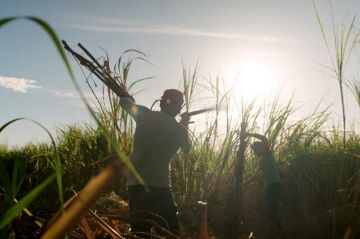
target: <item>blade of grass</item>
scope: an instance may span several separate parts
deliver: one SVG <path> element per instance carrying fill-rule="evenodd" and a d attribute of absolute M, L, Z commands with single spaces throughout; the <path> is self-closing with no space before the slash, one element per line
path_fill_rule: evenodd
<path fill-rule="evenodd" d="M 14 123 L 21 120 L 26 120 L 31 122 L 39 126 L 40 127 L 47 133 L 51 140 L 52 145 L 54 149 L 54 153 L 53 156 L 55 164 L 55 169 L 57 180 L 58 190 L 61 207 L 63 208 L 64 201 L 63 198 L 62 176 L 62 167 L 59 155 L 57 149 L 55 141 L 49 130 L 44 126 L 38 122 L 34 120 L 26 118 L 22 117 L 24 118 L 18 118 L 11 120 L 0 127 L 0 133 L 7 127 L 13 123 Z"/>
<path fill-rule="evenodd" d="M 11 185 L 10 177 L 8 172 L 3 161 L 1 159 L 0 162 L 0 181 L 3 186 L 5 190 L 6 191 L 10 191 Z M 11 201 L 10 194 L 11 193 L 5 193 L 4 196 L 4 200 L 5 204 Z"/>
<path fill-rule="evenodd" d="M 25 175 L 25 171 L 26 161 L 22 158 L 16 157 L 15 160 L 13 168 L 12 179 L 12 185 L 11 190 L 12 198 L 15 198 L 19 189 L 20 189 L 22 182 L 24 179 Z"/>
<path fill-rule="evenodd" d="M 12 221 L 20 212 L 32 202 L 34 198 L 35 198 L 55 179 L 56 175 L 54 173 L 53 175 L 49 177 L 31 191 L 16 204 L 5 213 L 2 217 L 0 221 L 0 230 L 2 229 Z"/>

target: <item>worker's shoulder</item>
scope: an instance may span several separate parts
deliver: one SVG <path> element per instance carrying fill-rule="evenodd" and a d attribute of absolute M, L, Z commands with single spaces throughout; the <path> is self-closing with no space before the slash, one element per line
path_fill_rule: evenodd
<path fill-rule="evenodd" d="M 148 107 L 141 105 L 137 105 L 135 106 L 139 109 L 137 110 L 145 111 L 143 112 L 148 113 L 152 112 Z"/>
<path fill-rule="evenodd" d="M 135 103 L 134 100 L 127 97 L 121 97 L 120 100 L 120 106 L 124 108 L 126 110 L 135 115 L 141 113 L 149 113 L 151 110 L 145 106 L 141 105 Z"/>
<path fill-rule="evenodd" d="M 152 121 L 156 121 L 158 123 L 163 125 L 163 127 L 174 129 L 176 129 L 179 131 L 187 132 L 187 129 L 174 118 L 160 111 L 151 111 L 149 114 Z"/>
<path fill-rule="evenodd" d="M 175 118 L 171 117 L 168 115 L 160 111 L 150 111 L 149 115 L 153 116 L 151 117 L 157 120 L 164 121 L 172 123 L 175 123 L 176 122 Z"/>

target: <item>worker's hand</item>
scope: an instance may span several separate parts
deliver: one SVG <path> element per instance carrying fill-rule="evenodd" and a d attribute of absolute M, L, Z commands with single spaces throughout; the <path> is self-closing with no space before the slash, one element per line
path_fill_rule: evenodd
<path fill-rule="evenodd" d="M 247 133 L 246 135 L 252 137 L 259 139 L 261 141 L 258 141 L 254 142 L 251 146 L 253 150 L 256 155 L 261 157 L 266 155 L 271 154 L 270 144 L 269 144 L 268 140 L 264 135 Z"/>
<path fill-rule="evenodd" d="M 187 127 L 190 123 L 194 123 L 192 122 L 190 122 L 190 118 L 189 114 L 185 113 L 183 113 L 182 115 L 181 113 L 181 118 L 180 123 L 185 126 Z"/>

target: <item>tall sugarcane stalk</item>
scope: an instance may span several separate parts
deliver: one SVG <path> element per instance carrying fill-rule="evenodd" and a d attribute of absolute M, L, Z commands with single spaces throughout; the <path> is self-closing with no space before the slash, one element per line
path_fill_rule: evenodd
<path fill-rule="evenodd" d="M 242 233 L 241 228 L 242 221 L 241 220 L 241 214 L 243 210 L 243 180 L 245 160 L 246 140 L 245 141 L 246 136 L 246 132 L 247 124 L 243 121 L 241 124 L 239 134 L 239 145 L 238 150 L 236 153 L 236 159 L 234 171 L 235 183 L 233 189 L 233 193 L 230 195 L 229 202 L 232 208 L 231 213 L 229 216 L 229 220 L 227 223 L 228 229 L 228 233 L 227 238 L 237 238 Z"/>
<path fill-rule="evenodd" d="M 246 134 L 246 130 L 247 124 L 243 121 L 241 124 L 239 136 L 239 148 L 237 152 L 237 159 L 235 171 L 235 178 L 236 200 L 238 207 L 239 210 L 237 210 L 238 214 L 239 218 L 240 217 L 240 213 L 242 209 L 242 207 L 243 183 L 244 167 L 245 160 L 246 140 L 245 142 Z"/>

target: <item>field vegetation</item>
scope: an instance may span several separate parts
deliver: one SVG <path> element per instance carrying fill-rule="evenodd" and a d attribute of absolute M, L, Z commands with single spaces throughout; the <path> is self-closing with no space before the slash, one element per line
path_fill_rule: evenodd
<path fill-rule="evenodd" d="M 206 115 L 206 127 L 200 132 L 190 126 L 193 146 L 189 154 L 178 153 L 172 162 L 171 180 L 175 199 L 179 209 L 179 218 L 187 238 L 199 237 L 200 219 L 197 201 L 207 202 L 208 208 L 207 218 L 209 235 L 216 238 L 231 238 L 236 232 L 246 237 L 252 233 L 254 238 L 270 238 L 281 235 L 285 238 L 342 238 L 347 239 L 360 237 L 360 135 L 355 128 L 346 128 L 346 113 L 343 107 L 343 126 L 328 127 L 329 114 L 328 108 L 317 107 L 311 114 L 295 120 L 293 116 L 297 108 L 290 99 L 284 102 L 278 98 L 268 99 L 263 102 L 256 101 L 246 102 L 234 92 L 223 87 L 225 81 L 221 77 L 206 79 L 199 78 L 199 69 L 190 70 L 184 67 L 181 83 L 186 101 L 184 110 L 190 111 L 198 91 L 206 89 L 214 104 L 214 111 Z M 58 210 L 63 208 L 66 201 L 86 186 L 90 179 L 99 174 L 114 161 L 122 161 L 121 166 L 106 192 L 92 208 L 104 213 L 111 205 L 107 199 L 127 200 L 126 183 L 126 174 L 129 167 L 128 157 L 131 153 L 134 124 L 125 112 L 120 109 L 118 96 L 106 89 L 99 97 L 93 90 L 97 103 L 96 107 L 91 105 L 83 98 L 96 123 L 59 127 L 57 136 L 49 143 L 29 144 L 23 147 L 10 147 L 0 144 L 0 177 L 1 181 L 0 222 L 2 236 L 17 237 L 31 225 L 33 235 L 38 235 L 45 224 Z M 274 231 L 266 217 L 263 179 L 258 160 L 251 151 L 250 147 L 245 147 L 245 156 L 239 213 L 241 223 L 234 229 L 231 222 L 234 209 L 239 207 L 234 199 L 236 184 L 241 125 L 245 126 L 247 131 L 262 133 L 268 137 L 280 170 L 283 187 L 281 210 L 283 228 L 282 232 Z M 359 103 L 359 82 L 355 79 L 346 79 L 344 67 L 349 55 L 359 42 L 353 21 L 339 33 L 334 24 L 335 58 L 333 71 L 338 82 L 343 106 L 343 87 L 348 85 L 353 91 L 355 99 Z M 129 70 L 134 60 L 145 60 L 143 53 L 130 51 L 124 54 L 136 54 L 133 58 L 121 58 L 112 73 L 131 91 L 131 85 L 128 81 Z M 31 18 L 47 31 L 54 41 L 58 42 L 56 35 L 47 24 L 35 18 Z M 327 49 L 331 54 L 331 43 L 317 14 Z M 16 120 L 3 125 L 0 129 L 0 133 L 8 127 L 21 123 Z M 80 231 L 86 234 L 86 227 L 73 227 L 73 236 Z M 130 238 L 126 226 L 119 231 Z M 13 19 L 0 20 L 0 26 Z M 248 146 L 251 142 L 247 139 L 244 143 Z M 69 65 L 64 54 L 64 63 Z M 64 53 L 58 45 L 59 52 Z M 142 80 L 134 82 L 141 84 Z M 127 221 L 122 218 L 123 224 Z"/>

